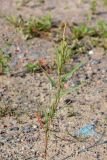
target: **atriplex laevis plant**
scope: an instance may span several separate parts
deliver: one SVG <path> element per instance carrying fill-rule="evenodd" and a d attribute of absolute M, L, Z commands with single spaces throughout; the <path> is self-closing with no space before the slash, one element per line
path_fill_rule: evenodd
<path fill-rule="evenodd" d="M 44 119 L 42 119 L 42 115 L 41 117 L 40 113 L 36 113 L 36 116 L 41 127 L 44 128 L 45 132 L 45 156 L 44 154 L 45 159 L 47 159 L 48 147 L 48 143 L 49 137 L 50 127 L 53 121 L 53 119 L 56 114 L 58 106 L 62 97 L 63 96 L 73 91 L 79 87 L 81 86 L 69 87 L 65 87 L 65 85 L 70 77 L 81 67 L 82 63 L 78 65 L 73 69 L 69 72 L 68 73 L 64 73 L 65 64 L 66 64 L 70 57 L 70 50 L 67 43 L 65 36 L 66 24 L 64 25 L 63 38 L 60 44 L 57 48 L 56 53 L 56 60 L 57 76 L 56 80 L 49 75 L 46 70 L 45 70 L 41 67 L 45 74 L 49 80 L 51 84 L 52 89 L 52 93 L 54 88 L 54 96 L 52 97 L 50 105 L 47 111 L 43 111 Z"/>

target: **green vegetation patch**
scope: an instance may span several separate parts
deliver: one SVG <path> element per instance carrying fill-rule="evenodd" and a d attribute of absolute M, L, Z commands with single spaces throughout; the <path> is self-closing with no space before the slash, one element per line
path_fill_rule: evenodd
<path fill-rule="evenodd" d="M 19 31 L 21 31 L 26 39 L 33 38 L 31 37 L 39 36 L 45 32 L 49 32 L 50 28 L 51 30 L 52 24 L 52 19 L 50 15 L 49 14 L 40 18 L 31 17 L 27 20 L 25 20 L 21 17 L 23 16 L 15 17 L 17 16 L 8 16 L 7 19 L 12 25 L 15 25 L 13 26 L 19 29 Z"/>
<path fill-rule="evenodd" d="M 10 61 L 10 56 L 8 55 L 4 55 L 1 49 L 0 50 L 0 74 L 6 74 L 10 72 L 8 71 L 10 71 L 8 62 Z"/>

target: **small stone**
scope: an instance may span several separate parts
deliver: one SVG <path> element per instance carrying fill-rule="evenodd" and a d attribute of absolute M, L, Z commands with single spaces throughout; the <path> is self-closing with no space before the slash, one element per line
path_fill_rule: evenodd
<path fill-rule="evenodd" d="M 24 133 L 28 133 L 31 132 L 31 126 L 26 126 L 25 127 L 24 126 L 22 130 Z"/>
<path fill-rule="evenodd" d="M 94 53 L 93 49 L 92 51 L 91 49 L 88 53 L 89 55 L 93 55 Z"/>
<path fill-rule="evenodd" d="M 104 115 L 104 112 L 101 112 L 101 115 Z"/>
<path fill-rule="evenodd" d="M 64 102 L 68 105 L 75 102 L 75 100 L 70 99 L 66 99 Z"/>
<path fill-rule="evenodd" d="M 90 63 L 92 64 L 96 64 L 94 65 L 99 64 L 101 63 L 101 60 L 94 60 Z"/>
<path fill-rule="evenodd" d="M 19 129 L 19 127 L 14 127 L 9 129 L 11 130 L 9 131 L 18 131 Z"/>

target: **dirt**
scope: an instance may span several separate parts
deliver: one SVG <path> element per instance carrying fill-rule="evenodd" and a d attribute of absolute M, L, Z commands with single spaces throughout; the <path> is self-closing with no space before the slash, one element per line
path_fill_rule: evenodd
<path fill-rule="evenodd" d="M 107 53 L 103 49 L 98 47 L 99 48 L 94 48 L 88 53 L 75 56 L 69 66 L 71 68 L 81 62 L 86 62 L 75 75 L 69 81 L 70 86 L 74 86 L 84 81 L 83 85 L 79 89 L 63 98 L 61 101 L 51 127 L 50 136 L 48 147 L 48 160 L 99 160 L 107 160 Z M 40 72 L 35 74 L 27 73 L 23 75 L 18 74 L 12 76 L 0 75 L 0 108 L 5 109 L 5 115 L 0 117 L 0 160 L 42 160 L 44 151 L 44 131 L 40 127 L 35 116 L 38 106 L 38 102 L 40 102 L 40 106 L 44 107 L 49 104 L 50 84 L 44 73 Z M 14 0 L 0 0 L 0 10 L 1 14 L 0 19 L 0 46 L 4 51 L 5 55 L 11 53 L 12 57 L 11 66 L 12 71 L 17 72 L 22 71 L 28 60 L 36 60 L 41 57 L 45 57 L 51 61 L 55 56 L 55 47 L 56 43 L 53 39 L 43 38 L 35 38 L 28 40 L 24 40 L 21 34 L 11 25 L 6 21 L 5 16 L 10 15 L 21 15 L 26 18 L 30 17 L 31 15 L 39 17 L 50 12 L 54 20 L 63 22 L 67 21 L 71 24 L 75 22 L 77 23 L 86 21 L 86 15 L 89 11 L 90 6 L 88 1 L 85 1 L 82 5 L 79 0 L 72 1 L 68 0 L 58 0 L 50 1 L 48 0 L 43 3 L 39 1 L 31 1 L 25 4 L 18 3 Z M 72 135 L 82 127 L 88 124 L 95 124 L 95 130 L 99 136 L 94 135 L 77 139 Z M 97 9 L 97 14 L 93 16 L 92 23 L 96 23 L 98 19 L 107 19 L 106 6 L 105 9 L 99 1 Z M 20 59 L 27 57 L 24 64 L 20 63 Z M 11 42 L 10 46 L 6 45 Z M 54 72 L 50 73 L 54 76 Z M 67 131 L 71 134 L 70 136 Z"/>

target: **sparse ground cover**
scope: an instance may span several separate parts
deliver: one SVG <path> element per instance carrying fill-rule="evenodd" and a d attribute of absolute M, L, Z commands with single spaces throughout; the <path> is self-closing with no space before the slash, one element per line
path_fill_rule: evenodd
<path fill-rule="evenodd" d="M 1 0 L 0 3 L 0 72 L 0 160 L 40 160 L 44 159 L 51 160 L 86 160 L 107 160 L 107 11 L 106 0 L 99 1 L 93 0 L 89 2 L 84 0 L 69 1 L 61 0 L 50 1 L 48 0 L 39 0 L 35 1 L 23 0 L 14 1 L 10 0 L 6 1 Z"/>

